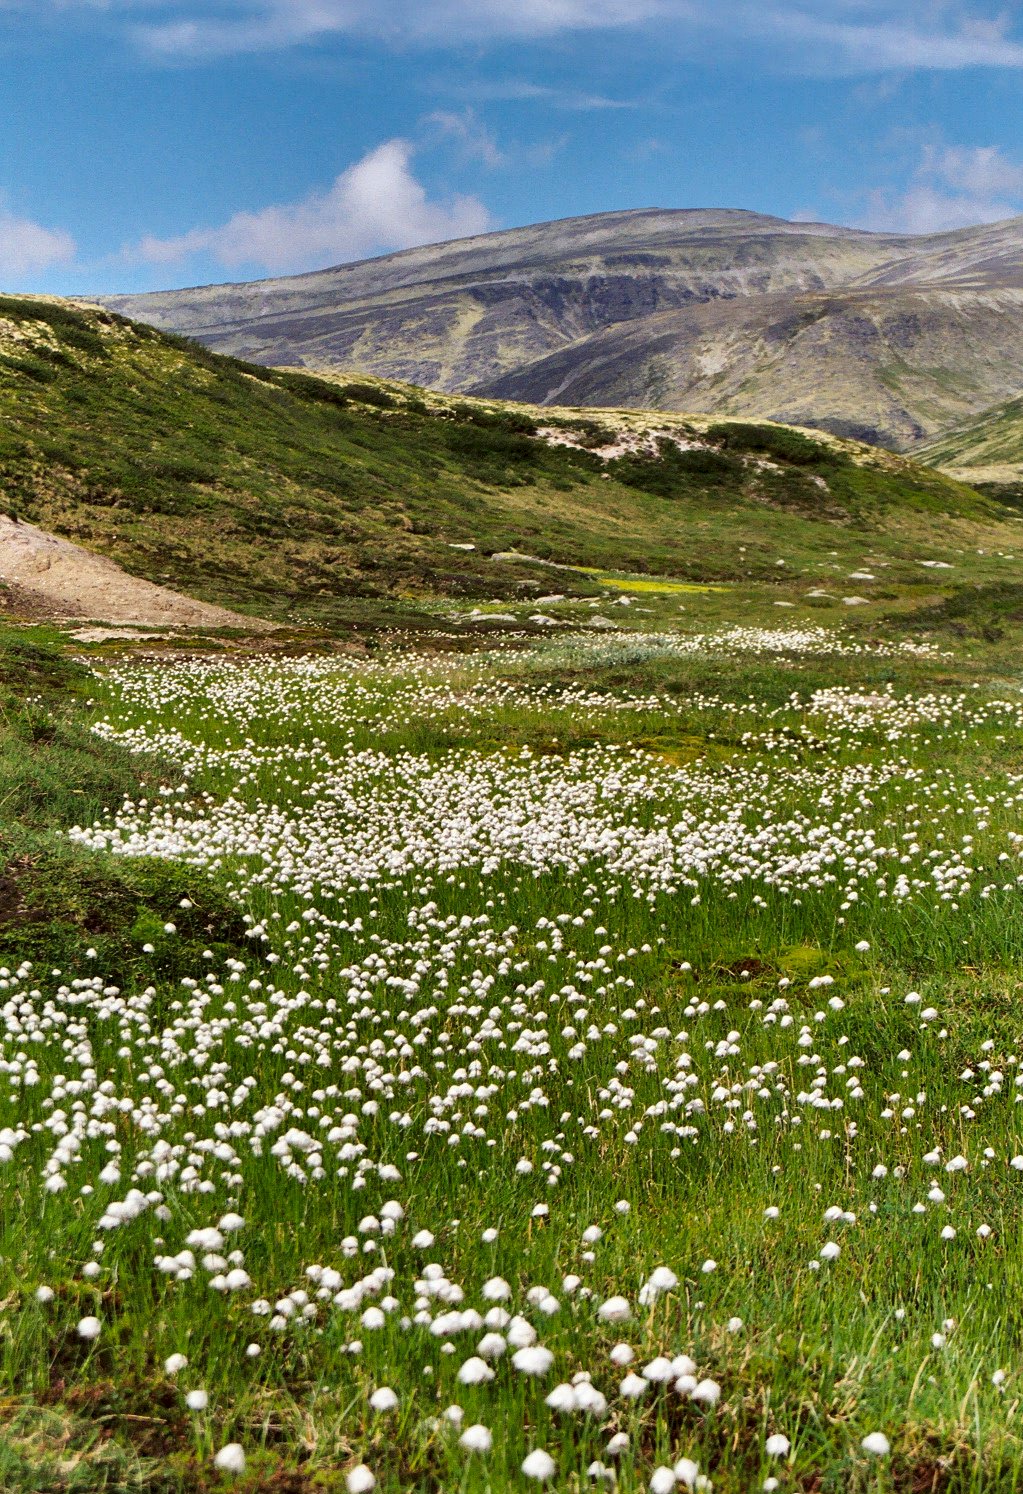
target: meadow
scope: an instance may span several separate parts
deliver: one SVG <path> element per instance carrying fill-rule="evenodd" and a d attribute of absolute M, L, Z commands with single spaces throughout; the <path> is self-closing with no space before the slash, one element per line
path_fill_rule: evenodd
<path fill-rule="evenodd" d="M 433 631 L 386 635 L 359 657 L 296 640 L 282 649 L 94 650 L 78 663 L 58 635 L 12 629 L 0 640 L 7 699 L 0 755 L 6 873 L 0 891 L 0 1349 L 3 1392 L 0 1486 L 20 1490 L 584 1489 L 1001 1490 L 1023 1485 L 1020 1397 L 1023 1177 L 1020 959 L 1023 954 L 1023 702 L 1014 668 L 1018 603 L 1007 583 L 935 603 L 917 623 L 800 616 L 636 584 L 627 627 L 599 631 L 568 598 L 570 625 L 541 638 L 437 614 Z"/>

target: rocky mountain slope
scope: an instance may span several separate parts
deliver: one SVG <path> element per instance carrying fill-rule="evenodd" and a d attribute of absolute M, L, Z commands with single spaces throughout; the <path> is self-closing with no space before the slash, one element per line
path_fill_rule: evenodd
<path fill-rule="evenodd" d="M 1023 389 L 1023 219 L 927 236 L 876 234 L 823 224 L 796 223 L 741 211 L 649 211 L 597 215 L 485 235 L 295 277 L 104 300 L 107 306 L 165 329 L 189 334 L 213 349 L 272 366 L 365 371 L 442 390 L 508 397 L 540 404 L 618 405 L 786 419 L 904 449 Z"/>
<path fill-rule="evenodd" d="M 597 593 L 591 572 L 646 572 L 694 583 L 782 581 L 791 576 L 837 578 L 846 591 L 860 587 L 865 552 L 874 552 L 881 574 L 923 585 L 951 546 L 1012 548 L 1018 539 L 1008 512 L 973 490 L 898 456 L 825 435 L 766 424 L 634 412 L 549 409 L 437 394 L 371 379 L 320 378 L 245 364 L 95 307 L 0 297 L 0 511 L 115 561 L 131 574 L 207 602 L 278 621 L 340 623 L 357 597 L 429 606 L 441 598 L 520 598 L 552 592 Z"/>

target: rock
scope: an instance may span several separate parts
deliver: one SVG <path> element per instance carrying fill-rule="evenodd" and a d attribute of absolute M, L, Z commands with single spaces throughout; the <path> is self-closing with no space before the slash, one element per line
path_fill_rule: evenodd
<path fill-rule="evenodd" d="M 234 628 L 251 633 L 271 631 L 276 625 L 191 598 L 169 588 L 128 574 L 111 560 L 28 523 L 0 516 L 0 582 L 12 588 L 16 603 L 26 603 L 54 618 L 98 623 L 179 628 Z"/>

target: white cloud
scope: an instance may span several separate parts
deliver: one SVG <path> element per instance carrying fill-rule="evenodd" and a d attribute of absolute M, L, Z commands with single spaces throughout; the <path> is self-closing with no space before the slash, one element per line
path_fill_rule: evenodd
<path fill-rule="evenodd" d="M 20 278 L 58 264 L 68 263 L 75 257 L 76 245 L 71 235 L 61 230 L 51 230 L 27 218 L 20 217 L 8 210 L 0 202 L 0 274 L 13 278 Z"/>
<path fill-rule="evenodd" d="M 970 148 L 950 147 L 941 152 L 935 163 L 935 169 L 952 187 L 963 190 L 977 196 L 987 197 L 999 193 L 1023 195 L 1023 165 L 1007 160 L 997 146 Z"/>
<path fill-rule="evenodd" d="M 362 33 L 404 42 L 422 40 L 455 43 L 501 37 L 540 37 L 570 30 L 588 30 L 632 26 L 658 16 L 685 16 L 695 9 L 685 0 L 517 0 L 512 5 L 505 0 L 230 0 L 227 8 L 210 18 L 205 7 L 195 7 L 195 15 L 145 22 L 137 27 L 137 36 L 148 49 L 164 56 L 183 57 L 266 50 L 309 42 L 336 33 Z M 114 4 L 131 11 L 139 0 L 111 0 Z"/>
<path fill-rule="evenodd" d="M 153 56 L 171 61 L 204 60 L 218 55 L 280 50 L 337 35 L 362 34 L 402 44 L 425 42 L 447 46 L 504 39 L 538 39 L 565 32 L 636 29 L 655 23 L 657 44 L 682 49 L 758 47 L 777 64 L 795 73 L 869 73 L 1023 67 L 1023 42 L 1013 37 L 1009 20 L 1019 7 L 1002 5 L 1000 0 L 514 0 L 270 0 L 0 0 L 5 5 L 36 12 L 46 3 L 51 11 L 79 10 L 126 20 L 138 43 Z"/>
<path fill-rule="evenodd" d="M 340 175 L 326 192 L 310 194 L 300 202 L 237 213 L 219 227 L 194 229 L 182 235 L 165 239 L 148 236 L 127 252 L 129 257 L 156 264 L 178 263 L 194 255 L 207 255 L 230 271 L 246 265 L 277 273 L 294 272 L 357 259 L 376 253 L 483 233 L 494 225 L 484 204 L 475 196 L 457 196 L 445 203 L 430 200 L 411 170 L 412 144 L 402 138 L 383 143 Z"/>
<path fill-rule="evenodd" d="M 812 11 L 796 6 L 784 5 L 748 12 L 749 23 L 765 36 L 773 35 L 803 49 L 789 60 L 792 71 L 853 73 L 906 72 L 915 70 L 956 71 L 973 68 L 1023 68 L 1023 44 L 1010 37 L 1004 17 L 990 19 L 968 14 L 944 21 L 941 14 L 948 6 L 922 6 L 913 0 L 875 6 L 868 0 L 850 0 L 850 4 L 815 5 Z M 850 20 L 854 10 L 862 14 Z"/>
<path fill-rule="evenodd" d="M 437 110 L 427 115 L 423 122 L 429 134 L 433 134 L 442 140 L 453 141 L 462 160 L 478 160 L 488 167 L 495 168 L 505 164 L 506 156 L 498 144 L 492 133 L 478 117 L 471 107 L 461 111 Z"/>
<path fill-rule="evenodd" d="M 879 230 L 913 233 L 929 233 L 1006 219 L 1023 212 L 1023 166 L 1006 158 L 997 147 L 951 147 L 927 147 L 907 189 L 903 193 L 879 191 L 870 194 L 869 207 L 861 226 Z"/>

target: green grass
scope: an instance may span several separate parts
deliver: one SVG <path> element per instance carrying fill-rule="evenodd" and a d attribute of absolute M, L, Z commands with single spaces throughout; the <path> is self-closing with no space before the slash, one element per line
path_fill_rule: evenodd
<path fill-rule="evenodd" d="M 555 1190 L 515 1174 L 515 1158 L 542 1157 L 561 1110 L 596 1120 L 609 1072 L 598 1043 L 574 1066 L 560 1033 L 568 1006 L 549 1007 L 553 1070 L 491 1051 L 486 1062 L 530 1074 L 517 1095 L 540 1085 L 550 1104 L 484 1122 L 497 1148 L 423 1140 L 415 1086 L 404 1101 L 415 1114 L 419 1158 L 406 1162 L 407 1141 L 384 1117 L 365 1122 L 368 1155 L 399 1164 L 403 1180 L 358 1192 L 290 1178 L 267 1156 L 238 1147 L 238 1179 L 211 1199 L 163 1185 L 171 1215 L 103 1234 L 102 1274 L 92 1283 L 80 1274 L 96 1237 L 95 1210 L 71 1188 L 46 1197 L 30 1182 L 53 1142 L 30 1138 L 25 1156 L 0 1171 L 0 1364 L 6 1398 L 0 1468 L 6 1489 L 186 1491 L 343 1488 L 356 1461 L 369 1462 L 385 1490 L 524 1488 L 519 1460 L 533 1443 L 556 1451 L 559 1488 L 603 1454 L 606 1430 L 547 1410 L 543 1396 L 580 1367 L 609 1395 L 611 1425 L 634 1439 L 618 1477 L 623 1490 L 644 1489 L 655 1464 L 695 1456 L 723 1494 L 757 1488 L 770 1473 L 784 1488 L 824 1490 L 1010 1490 L 1023 1484 L 1023 1444 L 1015 1420 L 1023 1201 L 1005 1160 L 1023 1149 L 1010 1060 L 1019 1053 L 1023 918 L 1015 894 L 895 907 L 866 883 L 853 911 L 833 886 L 795 901 L 771 891 L 735 899 L 711 879 L 695 907 L 687 896 L 634 898 L 629 886 L 595 872 L 421 871 L 341 900 L 253 878 L 254 861 L 228 856 L 210 881 L 195 866 L 111 858 L 61 843 L 53 827 L 85 822 L 122 797 L 242 803 L 303 815 L 322 770 L 304 754 L 381 754 L 377 789 L 385 792 L 387 765 L 422 753 L 438 769 L 467 761 L 515 765 L 525 747 L 554 770 L 570 753 L 645 753 L 652 771 L 701 761 L 709 774 L 776 773 L 801 763 L 811 776 L 802 788 L 780 774 L 773 809 L 780 818 L 809 810 L 814 773 L 897 756 L 908 771 L 850 802 L 883 839 L 908 825 L 922 855 L 958 820 L 974 830 L 977 887 L 998 872 L 1021 755 L 1003 720 L 917 728 L 892 746 L 883 728 L 829 738 L 804 703 L 815 689 L 967 690 L 998 671 L 1002 642 L 932 626 L 955 656 L 941 661 L 876 655 L 679 657 L 620 646 L 621 664 L 569 636 L 525 651 L 429 660 L 384 645 L 377 664 L 322 665 L 324 686 L 303 695 L 290 664 L 264 661 L 246 692 L 244 712 L 165 661 L 151 679 L 178 692 L 156 711 L 124 665 L 109 685 L 68 663 L 56 639 L 9 634 L 4 675 L 44 697 L 28 720 L 8 709 L 2 757 L 36 859 L 19 867 L 37 914 L 0 930 L 0 961 L 34 960 L 33 980 L 49 991 L 52 961 L 67 977 L 95 972 L 146 1006 L 152 1032 L 172 1024 L 182 976 L 244 964 L 241 984 L 213 999 L 219 1021 L 252 977 L 355 1013 L 357 1042 L 380 1036 L 408 999 L 382 983 L 349 1009 L 347 972 L 373 950 L 409 941 L 408 910 L 430 897 L 433 917 L 513 929 L 507 958 L 515 963 L 485 994 L 455 999 L 480 973 L 496 975 L 501 955 L 472 947 L 469 932 L 455 937 L 446 1011 L 420 1058 L 449 1048 L 448 1070 L 435 1072 L 440 1095 L 468 1056 L 459 1047 L 474 998 L 484 1011 L 545 977 L 550 991 L 600 953 L 630 949 L 628 995 L 577 981 L 596 1020 L 646 1032 L 689 1030 L 694 1073 L 716 1075 L 713 1050 L 737 1030 L 739 1081 L 766 1062 L 793 1097 L 817 1072 L 797 1055 L 816 1054 L 832 1076 L 826 1093 L 848 1093 L 835 1069 L 854 1054 L 867 1096 L 829 1121 L 794 1105 L 745 1094 L 759 1121 L 757 1146 L 724 1128 L 727 1112 L 710 1104 L 696 1143 L 675 1142 L 648 1118 L 638 1146 L 625 1129 L 663 1096 L 678 1044 L 666 1042 L 652 1069 L 629 1062 L 623 1080 L 634 1092 L 622 1119 L 588 1144 L 573 1120 Z M 347 1282 L 363 1267 L 338 1255 L 339 1240 L 386 1197 L 400 1197 L 410 1217 L 384 1251 L 409 1308 L 409 1283 L 426 1258 L 439 1260 L 477 1303 L 481 1281 L 498 1272 L 514 1284 L 546 1283 L 563 1301 L 557 1318 L 536 1321 L 558 1366 L 539 1388 L 504 1366 L 495 1386 L 464 1388 L 453 1374 L 480 1334 L 446 1358 L 438 1341 L 394 1326 L 368 1333 L 363 1354 L 341 1351 L 358 1327 L 345 1314 L 320 1315 L 321 1333 L 274 1334 L 198 1281 L 171 1285 L 154 1273 L 152 1259 L 237 1199 L 248 1224 L 238 1237 L 256 1287 L 270 1297 L 302 1283 L 305 1264 L 337 1264 Z M 688 1352 L 722 1387 L 721 1403 L 711 1411 L 667 1393 L 629 1409 L 606 1350 L 620 1337 L 640 1354 Z M 233 1080 L 252 1072 L 260 1101 L 287 1092 L 286 1075 L 312 1029 L 297 1013 L 289 1042 L 239 1047 L 227 1028 L 215 1051 Z M 598 1297 L 622 1290 L 634 1301 L 643 1276 L 660 1260 L 677 1270 L 681 1285 L 626 1326 L 595 1327 L 591 1310 L 560 1287 L 566 1271 L 579 1271 Z M 85 729 L 104 716 L 124 732 L 173 730 L 215 752 L 248 752 L 240 761 L 161 770 L 159 757 L 131 758 Z M 124 1094 L 142 1082 L 125 1019 L 108 1023 L 85 1008 L 102 1073 Z M 432 1420 L 453 1400 L 496 1432 L 487 1459 L 471 1459 Z M 310 906 L 348 925 L 329 934 L 330 968 L 317 976 L 310 934 L 289 930 Z M 1003 1093 L 960 1114 L 985 1050 L 1008 1077 Z M 802 1049 L 761 1015 L 781 990 L 814 1046 Z M 551 965 L 538 920 L 564 911 L 580 919 Z M 212 1451 L 240 1439 L 249 1470 L 233 1483 L 212 1470 Z M 60 755 L 28 781 L 24 743 L 53 723 L 46 751 Z M 114 1132 L 125 1177 L 149 1142 L 124 1121 Z M 961 1150 L 972 1170 L 958 1178 L 926 1166 L 921 1154 L 939 1144 L 948 1158 Z M 927 1094 L 904 1130 L 884 1114 L 885 1096 Z M 190 1062 L 169 1071 L 192 1107 L 210 1088 Z M 402 1396 L 393 1416 L 372 1417 L 365 1397 L 383 1383 Z M 922 785 L 969 784 L 973 796 L 930 807 Z M 886 1431 L 894 1455 L 878 1464 L 859 1451 L 867 1431 Z M 939 1179 L 951 1208 L 930 1208 L 925 1228 L 911 1207 Z M 105 1331 L 93 1349 L 73 1335 L 83 1312 L 98 1311 Z M 212 1116 L 189 1110 L 161 1131 L 204 1135 Z M 40 1101 L 65 1057 L 40 1044 Z M 771 1464 L 762 1453 L 769 1431 L 792 1440 L 791 1460 Z M 911 988 L 941 1019 L 923 1030 L 902 997 Z M 842 1243 L 842 1257 L 810 1273 L 807 1264 L 827 1237 Z M 354 1079 L 317 1063 L 306 1071 L 312 1089 Z M 587 1266 L 578 1239 L 587 1223 L 606 1231 Z M 176 1383 L 161 1368 L 168 1352 L 183 1349 L 191 1362 Z M 426 1256 L 410 1248 L 411 1230 L 429 1226 L 438 1242 Z M 859 1216 L 856 1226 L 821 1223 L 829 1203 Z M 184 1388 L 210 1391 L 211 1411 L 184 1408 Z M 624 1003 L 656 1013 L 630 1027 Z M 31 1294 L 41 1280 L 58 1298 L 47 1307 Z M 551 1203 L 550 1220 L 529 1221 L 538 1198 Z M 252 1116 L 246 1102 L 226 1109 L 225 1122 Z M 958 1237 L 948 1245 L 936 1235 L 945 1216 Z M 1000 1393 L 989 1380 L 996 1367 L 1011 1379 Z M 243 1356 L 249 1340 L 264 1346 L 255 1364 Z M 636 812 L 653 826 L 660 799 Z M 954 1317 L 943 1350 L 929 1342 Z"/>

